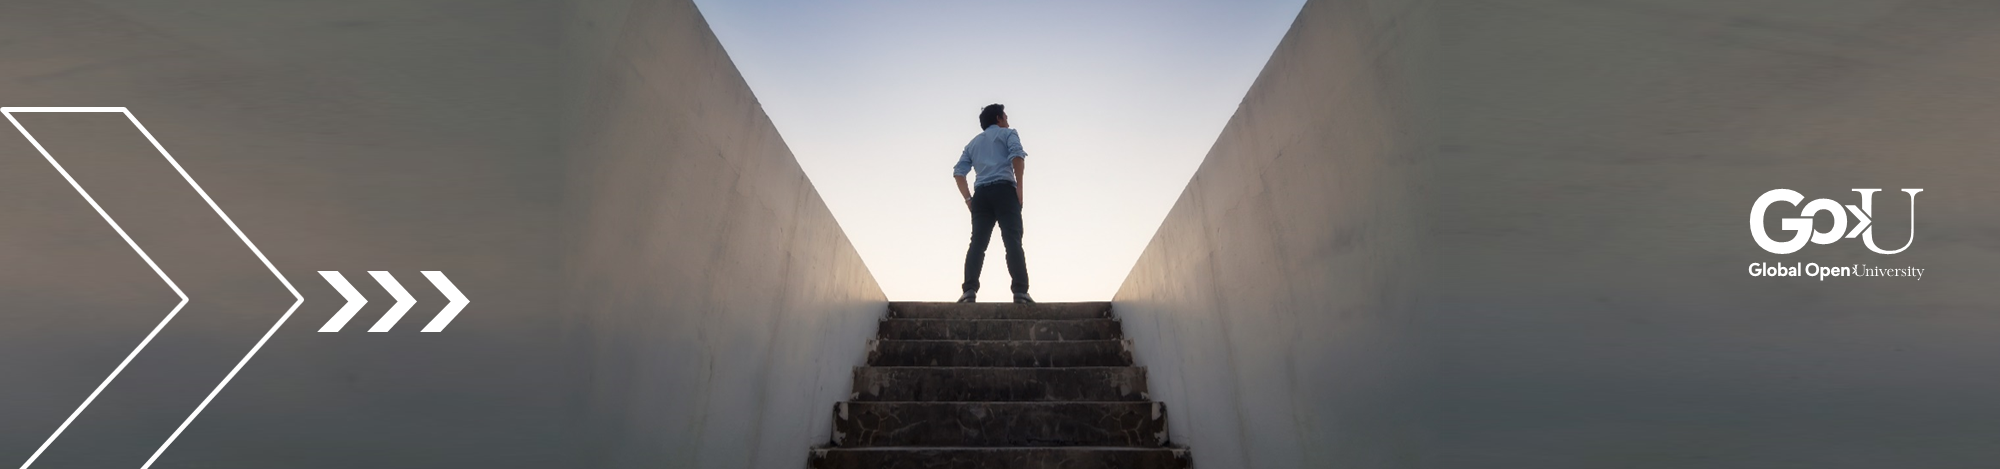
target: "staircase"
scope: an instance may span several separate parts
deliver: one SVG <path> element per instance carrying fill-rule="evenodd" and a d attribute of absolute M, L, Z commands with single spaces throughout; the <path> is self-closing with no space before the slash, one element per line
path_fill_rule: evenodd
<path fill-rule="evenodd" d="M 810 467 L 824 469 L 983 468 L 1037 469 L 1124 468 L 1189 468 L 1188 451 L 1167 445 L 1164 405 L 1149 400 L 1144 368 L 1132 366 L 1131 346 L 1106 302 L 1033 304 L 892 302 L 875 339 L 869 342 L 866 366 L 855 368 L 851 400 L 835 404 L 831 445 L 811 449 Z"/>

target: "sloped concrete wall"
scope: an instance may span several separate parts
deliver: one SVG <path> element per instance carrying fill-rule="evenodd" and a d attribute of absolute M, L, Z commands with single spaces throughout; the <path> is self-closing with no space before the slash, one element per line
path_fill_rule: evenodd
<path fill-rule="evenodd" d="M 1431 46 L 1424 2 L 1316 1 L 1306 5 L 1113 300 L 1114 310 L 1135 342 L 1139 364 L 1148 368 L 1153 396 L 1167 403 L 1171 440 L 1191 446 L 1197 468 L 1407 467 L 1417 460 L 1420 440 L 1411 386 L 1419 365 L 1411 341 L 1421 231 L 1416 169 L 1432 153 L 1422 69 Z"/>
<path fill-rule="evenodd" d="M 1453 2 L 1437 11 L 1444 50 L 1438 72 L 1445 138 L 1429 193 L 1435 240 L 1427 251 L 1436 265 L 1426 337 L 1441 361 L 1435 377 L 1439 467 L 1943 468 L 1988 465 L 2000 426 L 2000 293 L 2000 245 L 1996 245 L 2000 134 L 2000 8 L 1980 1 L 1683 1 L 1571 2 L 1506 0 Z M 1854 238 L 1778 256 L 1758 248 L 1745 224 L 1756 198 L 1778 187 L 1845 204 L 1861 203 L 1853 188 L 1883 188 L 1874 201 L 1877 244 L 1892 248 L 1909 239 L 1909 200 L 1899 189 L 1917 187 L 1915 244 L 1899 255 L 1876 254 Z M 1922 278 L 1752 278 L 1746 271 L 1752 261 L 1926 268 Z M 1798 214 L 1797 206 L 1773 205 L 1767 225 Z"/>
<path fill-rule="evenodd" d="M 1352 33 L 1377 5 L 1332 0 L 1311 2 L 1116 298 L 1161 395 L 1176 412 L 1173 438 L 1192 446 L 1204 467 L 1323 467 L 1327 451 L 1346 467 L 1525 468 L 1977 467 L 2000 429 L 1999 317 L 1995 266 L 1996 134 L 1987 127 L 2000 117 L 2000 10 L 1972 1 L 1461 1 L 1433 1 L 1385 30 L 1432 30 L 1434 49 L 1385 47 L 1364 61 L 1340 55 L 1341 40 L 1295 48 L 1309 37 L 1353 37 L 1394 44 L 1392 32 Z M 1745 225 L 1757 196 L 1778 187 L 1858 205 L 1853 188 L 1878 188 L 1875 237 L 1890 248 L 1911 237 L 1905 188 L 1919 188 L 1914 246 L 1899 255 L 1877 255 L 1855 238 L 1779 256 L 1758 248 Z M 1925 268 L 1925 278 L 1751 278 L 1753 261 Z M 1347 76 L 1392 73 L 1398 52 L 1414 53 L 1429 71 L 1375 90 L 1349 85 Z M 1392 104 L 1411 96 L 1429 99 L 1428 118 L 1405 120 Z M 1404 390 L 1393 397 L 1316 383 L 1368 383 Z M 1397 153 L 1358 135 L 1401 135 L 1413 151 Z M 1780 203 L 1769 218 L 1796 216 L 1797 207 Z M 1326 227 L 1363 227 L 1336 236 Z"/>
<path fill-rule="evenodd" d="M 886 310 L 883 294 L 691 1 L 663 1 L 572 3 L 565 22 L 569 127 L 564 137 L 570 178 L 565 226 L 566 317 L 573 340 L 582 345 L 587 437 L 596 467 L 803 467 L 809 446 L 829 441 L 832 403 L 848 396 L 851 367 L 861 364 L 865 342 Z"/>
<path fill-rule="evenodd" d="M 802 467 L 808 446 L 827 439 L 830 404 L 846 395 L 849 373 L 884 307 L 881 293 L 690 3 L 613 4 L 550 1 L 170 2 L 25 0 L 0 2 L 0 106 L 127 106 L 292 282 L 306 301 L 153 467 L 302 468 Z M 188 304 L 33 468 L 139 467 L 293 302 L 293 298 L 123 116 L 116 114 L 20 114 L 25 125 L 188 294 Z M 12 126 L 0 126 L 0 463 L 19 466 L 179 300 Z M 473 302 L 441 333 L 417 332 L 445 303 L 420 270 L 443 270 Z M 371 301 L 340 333 L 315 332 L 345 302 L 315 271 L 341 271 Z M 418 302 L 391 332 L 365 332 L 393 301 L 365 272 L 393 273 Z M 564 17 L 629 20 L 597 30 L 566 26 Z"/>

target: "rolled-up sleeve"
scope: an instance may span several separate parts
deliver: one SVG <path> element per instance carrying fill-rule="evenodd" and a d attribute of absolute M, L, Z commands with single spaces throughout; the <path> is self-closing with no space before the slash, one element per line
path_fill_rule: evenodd
<path fill-rule="evenodd" d="M 1006 149 L 1008 158 L 1024 158 L 1029 155 L 1024 151 L 1017 132 L 1008 132 L 1005 142 Z"/>
<path fill-rule="evenodd" d="M 970 149 L 969 147 L 962 151 L 961 157 L 958 162 L 954 165 L 953 176 L 965 176 L 971 171 L 973 164 L 971 157 Z"/>

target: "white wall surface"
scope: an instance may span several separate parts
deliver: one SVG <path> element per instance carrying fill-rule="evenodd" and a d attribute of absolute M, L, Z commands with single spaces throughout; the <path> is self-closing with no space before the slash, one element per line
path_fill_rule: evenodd
<path fill-rule="evenodd" d="M 597 467 L 803 468 L 809 446 L 829 441 L 832 404 L 848 395 L 852 367 L 861 364 L 865 342 L 886 310 L 884 295 L 691 1 L 669 0 L 573 4 L 565 21 L 570 124 L 564 147 L 569 158 L 565 313 L 573 339 L 586 349 L 578 364 L 585 371 L 588 451 Z"/>
<path fill-rule="evenodd" d="M 1153 396 L 1168 403 L 1171 440 L 1190 446 L 1198 468 L 1390 467 L 1411 464 L 1420 456 L 1410 380 L 1420 371 L 1410 343 L 1421 251 L 1416 171 L 1432 150 L 1421 82 L 1430 36 L 1420 2 L 1308 2 L 1115 297 L 1114 310 L 1135 342 L 1139 364 L 1148 367 Z"/>

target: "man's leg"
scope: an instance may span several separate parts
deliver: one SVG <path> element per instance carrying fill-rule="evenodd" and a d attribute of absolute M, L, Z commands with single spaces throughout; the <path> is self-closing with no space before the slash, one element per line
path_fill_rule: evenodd
<path fill-rule="evenodd" d="M 993 215 L 999 224 L 1006 252 L 1006 261 L 1012 283 L 1011 291 L 1018 294 L 1028 293 L 1029 281 L 1022 244 L 1023 231 L 1020 200 L 1013 187 L 1004 187 L 1004 197 L 995 196 Z"/>
<path fill-rule="evenodd" d="M 990 189 L 979 188 L 970 202 L 971 209 L 972 231 L 969 248 L 966 254 L 962 292 L 976 291 L 980 288 L 979 279 L 983 265 L 985 252 L 989 245 L 993 227 L 995 223 L 995 212 L 988 202 L 992 198 Z"/>

